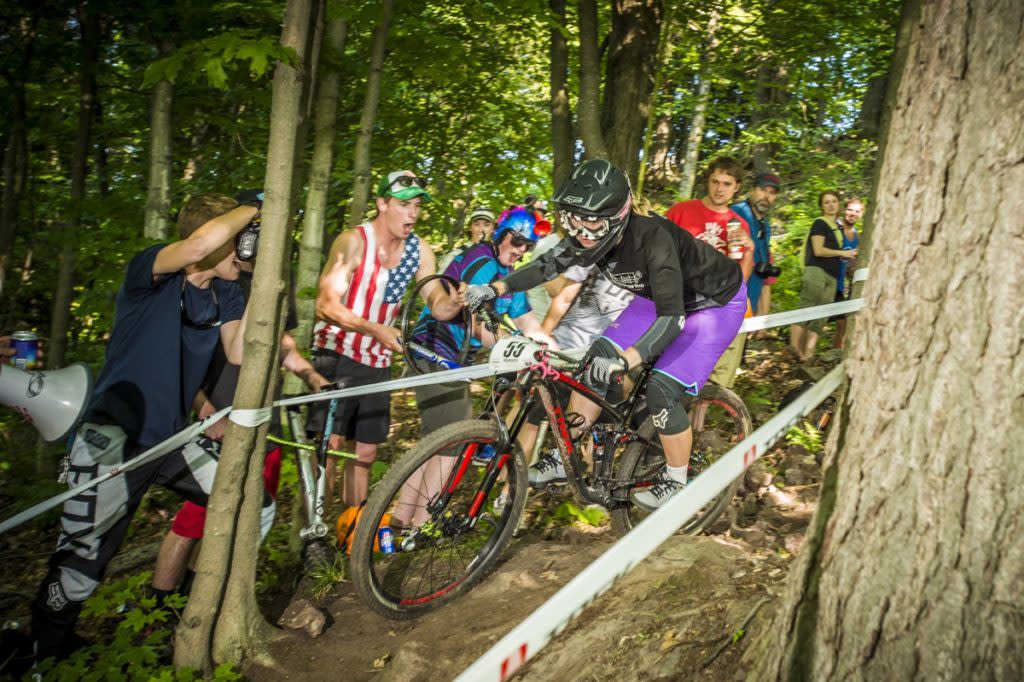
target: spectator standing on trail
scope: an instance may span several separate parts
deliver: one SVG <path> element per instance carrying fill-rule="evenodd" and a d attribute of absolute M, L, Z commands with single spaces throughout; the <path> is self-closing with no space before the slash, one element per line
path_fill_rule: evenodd
<path fill-rule="evenodd" d="M 770 312 L 771 288 L 779 273 L 779 269 L 774 265 L 770 248 L 771 228 L 768 216 L 778 197 L 782 181 L 775 173 L 761 173 L 756 176 L 750 194 L 744 201 L 734 204 L 730 208 L 746 221 L 751 231 L 751 236 L 754 242 L 753 269 L 747 281 L 748 296 L 754 316 L 765 315 Z"/>
<path fill-rule="evenodd" d="M 735 255 L 729 253 L 728 223 L 734 220 L 739 222 L 747 238 L 750 238 L 750 227 L 745 219 L 729 206 L 740 189 L 744 169 L 731 157 L 720 157 L 710 163 L 705 174 L 707 191 L 703 198 L 677 203 L 670 208 L 665 217 L 698 239 L 707 243 L 724 255 Z M 738 334 L 723 354 L 710 378 L 723 387 L 732 388 L 742 357 L 746 333 Z M 753 269 L 755 245 L 754 249 L 744 249 L 739 263 L 745 282 L 750 278 Z"/>
<path fill-rule="evenodd" d="M 843 216 L 839 221 L 842 231 L 841 251 L 854 251 L 859 249 L 859 236 L 856 226 L 863 214 L 863 203 L 857 196 L 846 200 Z M 849 300 L 851 291 L 853 273 L 856 266 L 856 259 L 841 259 L 835 301 L 837 302 Z M 841 350 L 844 346 L 844 342 L 847 313 L 834 316 L 829 319 L 836 322 L 836 328 L 833 340 L 833 347 Z"/>
<path fill-rule="evenodd" d="M 185 579 L 189 560 L 204 532 L 206 516 L 206 507 L 187 500 L 176 515 L 159 551 L 154 569 L 152 585 L 159 606 L 168 595 L 181 587 L 182 593 L 187 593 L 189 580 Z M 195 401 L 197 418 L 203 419 L 232 404 L 240 373 L 240 365 L 229 360 L 219 344 L 203 386 Z M 319 391 L 328 383 L 299 352 L 295 339 L 288 332 L 296 327 L 298 323 L 293 291 L 289 291 L 285 329 L 282 339 L 280 353 L 282 366 L 300 378 L 315 392 Z M 264 466 L 265 493 L 261 521 L 261 535 L 265 537 L 274 520 L 276 509 L 275 503 L 280 475 L 281 448 L 268 442 Z M 228 417 L 224 417 L 183 447 L 206 455 L 206 461 L 213 465 L 219 458 L 222 439 L 226 431 Z M 244 270 L 238 280 L 246 303 L 250 298 L 252 275 Z M 270 428 L 279 431 L 276 409 Z"/>
<path fill-rule="evenodd" d="M 342 380 L 346 387 L 363 386 L 389 380 L 392 354 L 401 350 L 399 330 L 393 325 L 406 290 L 411 283 L 435 274 L 435 259 L 428 243 L 412 232 L 424 202 L 430 200 L 425 181 L 409 171 L 393 171 L 381 179 L 376 187 L 376 215 L 371 221 L 341 232 L 332 245 L 320 279 L 316 307 L 317 323 L 314 328 L 314 366 L 319 373 L 333 381 Z M 358 506 L 366 499 L 369 483 L 369 469 L 376 456 L 378 445 L 387 439 L 390 425 L 390 394 L 378 393 L 338 401 L 330 449 L 342 449 L 342 437 L 355 440 L 356 461 L 346 461 L 341 499 L 347 506 Z M 423 294 L 436 318 L 452 319 L 462 307 L 436 281 L 423 286 Z M 328 403 L 320 401 L 310 411 L 309 431 L 319 432 L 323 426 Z M 335 475 L 334 460 L 329 458 L 327 473 L 328 500 L 333 494 Z"/>
<path fill-rule="evenodd" d="M 819 196 L 818 205 L 823 214 L 813 222 L 805 244 L 804 267 L 800 297 L 800 308 L 824 305 L 834 302 L 840 274 L 840 265 L 844 259 L 851 260 L 856 258 L 857 249 L 842 250 L 842 229 L 838 222 L 840 201 L 838 193 L 833 191 L 824 191 Z M 820 318 L 809 322 L 805 325 L 795 324 L 790 327 L 790 349 L 799 361 L 805 362 L 811 359 L 820 334 L 827 320 Z"/>
<path fill-rule="evenodd" d="M 68 483 L 74 487 L 106 474 L 181 430 L 219 340 L 231 359 L 240 356 L 244 302 L 236 281 L 240 271 L 235 252 L 235 237 L 259 215 L 260 201 L 254 197 L 251 205 L 241 205 L 229 196 L 203 195 L 188 199 L 178 215 L 179 241 L 148 247 L 131 258 L 116 298 L 116 317 L 106 352 L 106 361 L 68 455 Z M 124 537 L 130 520 L 150 484 L 159 483 L 194 501 L 205 503 L 212 481 L 197 480 L 186 450 L 179 450 L 102 483 L 89 491 L 64 503 L 58 544 L 32 606 L 32 630 L 37 660 L 65 657 L 84 642 L 73 632 L 82 604 L 95 590 Z"/>
<path fill-rule="evenodd" d="M 460 244 L 443 256 L 436 270 L 443 272 L 456 256 L 474 245 L 491 238 L 495 225 L 495 217 L 493 212 L 488 208 L 481 207 L 474 210 L 470 216 L 469 223 L 469 241 Z"/>
<path fill-rule="evenodd" d="M 658 508 L 686 485 L 688 464 L 692 446 L 692 429 L 681 401 L 684 394 L 697 395 L 718 359 L 740 327 L 747 305 L 743 275 L 737 263 L 660 216 L 635 211 L 628 177 L 605 160 L 589 160 L 576 167 L 554 196 L 568 237 L 556 248 L 505 278 L 487 285 L 471 285 L 465 295 L 471 310 L 500 295 L 529 289 L 554 278 L 573 265 L 598 267 L 615 283 L 637 295 L 618 318 L 590 348 L 582 380 L 599 391 L 606 390 L 617 372 L 655 358 L 654 370 L 647 386 L 647 402 L 668 466 L 656 475 L 656 484 L 632 496 L 636 503 L 647 509 Z M 597 417 L 598 407 L 574 395 L 569 410 L 584 415 L 589 426 Z M 748 250 L 754 248 L 750 238 L 741 234 L 738 241 Z"/>

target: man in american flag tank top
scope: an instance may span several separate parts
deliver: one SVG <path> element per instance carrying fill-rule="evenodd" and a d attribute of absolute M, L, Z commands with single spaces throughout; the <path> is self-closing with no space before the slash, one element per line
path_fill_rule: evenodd
<path fill-rule="evenodd" d="M 435 273 L 435 257 L 428 243 L 412 233 L 423 203 L 431 200 L 423 180 L 410 171 L 395 171 L 382 178 L 377 186 L 375 203 L 377 212 L 371 221 L 341 232 L 332 245 L 319 282 L 313 343 L 315 370 L 332 380 L 343 380 L 348 388 L 389 380 L 392 354 L 401 350 L 400 333 L 394 324 L 404 293 L 411 284 Z M 330 448 L 340 449 L 343 437 L 355 441 L 356 460 L 346 462 L 341 498 L 344 505 L 357 506 L 367 498 L 370 466 L 376 457 L 377 446 L 387 439 L 390 423 L 390 395 L 382 392 L 338 402 Z M 437 281 L 428 284 L 421 290 L 434 315 L 449 320 L 459 313 L 460 305 Z M 312 407 L 308 429 L 314 433 L 322 430 L 328 404 L 323 400 Z M 335 478 L 334 463 L 329 458 L 327 474 L 328 500 L 332 498 Z"/>

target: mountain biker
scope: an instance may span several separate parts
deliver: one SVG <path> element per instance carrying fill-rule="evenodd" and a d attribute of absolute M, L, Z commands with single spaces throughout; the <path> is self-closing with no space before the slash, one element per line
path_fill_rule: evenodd
<path fill-rule="evenodd" d="M 509 208 L 500 215 L 491 241 L 482 241 L 456 257 L 443 273 L 457 281 L 472 284 L 485 284 L 506 277 L 515 265 L 550 229 L 550 225 L 535 211 L 519 206 Z M 416 388 L 417 403 L 421 416 L 421 437 L 456 421 L 472 418 L 472 404 L 466 382 L 432 384 Z M 435 319 L 428 308 L 424 312 L 413 334 L 413 341 L 447 360 L 457 360 L 467 333 L 472 333 L 460 317 L 443 322 Z M 553 344 L 552 338 L 542 331 L 540 323 L 533 315 L 523 292 L 496 297 L 494 309 L 498 315 L 508 315 L 519 330 L 538 341 Z M 427 480 L 445 480 L 445 472 L 440 470 L 439 476 L 435 477 L 434 472 L 423 472 L 412 478 L 409 492 L 403 492 L 403 499 L 393 515 L 396 519 L 393 524 L 399 531 L 407 523 L 417 525 L 425 519 L 416 518 L 416 511 L 425 514 L 423 507 L 414 510 L 416 493 L 420 488 L 420 480 L 428 473 Z M 476 334 L 470 341 L 470 353 L 462 362 L 470 363 L 481 345 L 492 346 L 496 338 L 481 325 L 476 325 Z M 426 465 L 441 467 L 453 463 L 453 459 L 449 462 L 431 462 Z"/>
<path fill-rule="evenodd" d="M 665 453 L 667 467 L 657 474 L 655 484 L 633 496 L 642 507 L 657 508 L 685 486 L 693 432 L 680 399 L 686 394 L 696 395 L 707 380 L 719 357 L 736 335 L 748 306 L 741 268 L 710 245 L 699 240 L 662 217 L 634 211 L 629 180 L 622 171 L 605 160 L 589 160 L 578 165 L 552 198 L 558 207 L 567 236 L 559 246 L 503 280 L 469 287 L 465 295 L 471 310 L 500 295 L 529 289 L 557 276 L 573 265 L 594 265 L 619 286 L 637 295 L 590 349 L 582 380 L 597 390 L 606 390 L 617 373 L 657 356 L 647 390 L 647 403 Z M 574 395 L 569 408 L 584 415 L 590 425 L 596 416 L 596 406 Z M 754 248 L 748 235 L 743 240 L 746 249 Z"/>

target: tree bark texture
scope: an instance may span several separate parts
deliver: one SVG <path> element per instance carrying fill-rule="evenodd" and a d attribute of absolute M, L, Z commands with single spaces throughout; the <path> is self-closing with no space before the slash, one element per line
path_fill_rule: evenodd
<path fill-rule="evenodd" d="M 691 119 L 680 172 L 679 193 L 679 200 L 687 200 L 693 197 L 699 159 L 700 146 L 704 135 L 707 107 L 710 101 L 711 84 L 713 77 L 711 69 L 716 55 L 717 41 L 715 37 L 720 19 L 720 11 L 717 6 L 710 9 L 705 34 L 705 42 L 693 112 Z"/>
<path fill-rule="evenodd" d="M 655 139 L 659 133 L 658 126 L 657 105 L 658 97 L 663 88 L 663 70 L 667 67 L 672 51 L 674 39 L 672 22 L 673 10 L 668 10 L 665 15 L 664 24 L 661 28 L 655 64 L 654 81 L 649 103 L 643 135 L 642 153 L 636 185 L 636 193 L 641 196 L 644 191 L 645 181 L 652 168 L 651 152 Z M 668 139 L 665 135 L 658 143 L 667 152 Z"/>
<path fill-rule="evenodd" d="M 751 115 L 752 128 L 756 129 L 760 125 L 777 117 L 778 110 L 789 97 L 786 91 L 787 71 L 785 65 L 778 63 L 767 63 L 759 67 L 757 74 L 757 85 L 755 91 L 756 105 Z M 754 173 L 771 172 L 770 159 L 777 157 L 778 144 L 759 142 L 752 149 Z M 821 107 L 815 125 L 822 126 L 824 107 Z"/>
<path fill-rule="evenodd" d="M 148 184 L 144 223 L 144 236 L 148 239 L 163 241 L 168 239 L 170 228 L 172 153 L 172 118 L 174 87 L 169 80 L 161 80 L 154 85 L 151 97 Z M 174 50 L 169 41 L 160 41 L 159 54 L 161 58 L 169 56 Z"/>
<path fill-rule="evenodd" d="M 580 89 L 577 108 L 579 134 L 584 146 L 585 156 L 589 159 L 608 159 L 609 155 L 600 122 L 600 56 L 598 46 L 598 17 L 596 0 L 580 0 L 578 4 L 578 14 L 580 38 Z"/>
<path fill-rule="evenodd" d="M 231 423 L 225 437 L 210 503 L 203 546 L 191 599 L 177 631 L 175 663 L 209 672 L 215 664 L 226 662 L 241 664 L 266 655 L 265 642 L 271 631 L 259 612 L 255 596 L 256 561 L 259 543 L 259 524 L 263 493 L 262 475 L 267 422 L 256 428 Z M 292 175 L 297 165 L 296 142 L 304 105 L 304 82 L 311 68 L 308 62 L 297 69 L 279 62 L 275 69 L 261 238 L 245 332 L 245 357 L 234 402 L 236 409 L 255 410 L 271 404 L 277 379 L 278 352 L 283 325 L 281 306 L 285 289 L 284 274 L 289 252 L 287 247 L 292 211 Z M 307 41 L 313 38 L 309 19 L 321 9 L 315 0 L 288 0 L 280 44 L 310 58 Z"/>
<path fill-rule="evenodd" d="M 320 75 L 315 108 L 313 154 L 310 171 L 296 276 L 297 308 L 299 324 L 293 334 L 300 348 L 306 348 L 310 341 L 314 317 L 315 291 L 318 283 L 325 232 L 327 206 L 334 160 L 335 139 L 340 83 L 340 73 L 335 66 L 342 56 L 348 27 L 347 19 L 339 18 L 331 20 L 326 35 L 329 44 L 324 52 L 328 64 L 320 67 Z M 289 373 L 285 387 L 287 393 L 298 393 L 305 389 L 303 382 Z"/>
<path fill-rule="evenodd" d="M 386 46 L 393 7 L 393 0 L 382 0 L 380 4 L 381 10 L 380 22 L 375 29 L 372 42 L 370 64 L 366 95 L 360 121 L 360 131 L 354 148 L 353 165 L 353 185 L 352 202 L 349 207 L 348 220 L 343 223 L 343 229 L 360 223 L 367 208 L 372 181 L 370 159 L 371 145 L 380 97 Z"/>
<path fill-rule="evenodd" d="M 659 38 L 664 11 L 662 0 L 615 0 L 613 4 L 612 25 L 606 68 L 601 125 L 610 161 L 625 171 L 634 183 L 637 179 L 644 129 L 647 122 L 658 59 Z"/>
<path fill-rule="evenodd" d="M 1024 97 L 1023 4 L 1013 0 L 918 0 L 905 6 L 900 40 L 907 39 L 898 79 L 875 195 L 871 273 L 849 353 L 849 383 L 813 528 L 789 579 L 785 603 L 772 629 L 781 639 L 764 647 L 754 679 L 829 679 L 1024 680 L 1024 467 L 1018 451 L 1024 434 L 1024 309 L 1013 303 L 1024 283 L 1024 194 L 1024 119 L 1019 112 Z"/>
<path fill-rule="evenodd" d="M 56 290 L 53 301 L 50 331 L 50 342 L 47 362 L 50 367 L 59 368 L 65 364 L 66 346 L 70 320 L 70 309 L 74 272 L 74 257 L 79 234 L 82 228 L 82 206 L 85 195 L 85 188 L 91 132 L 95 109 L 96 75 L 98 64 L 99 20 L 94 10 L 81 3 L 78 10 L 78 16 L 81 36 L 78 121 L 73 150 L 69 207 L 66 215 Z"/>
<path fill-rule="evenodd" d="M 566 35 L 566 0 L 548 0 L 553 22 L 550 31 L 551 38 L 550 51 L 550 102 L 552 122 L 551 129 L 553 156 L 553 187 L 558 188 L 570 174 L 573 164 L 573 138 L 568 88 L 569 56 Z"/>

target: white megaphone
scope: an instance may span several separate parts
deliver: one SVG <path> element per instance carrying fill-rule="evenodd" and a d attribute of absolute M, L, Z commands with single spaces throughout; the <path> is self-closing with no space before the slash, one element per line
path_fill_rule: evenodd
<path fill-rule="evenodd" d="M 77 363 L 63 369 L 47 371 L 26 371 L 10 365 L 0 365 L 0 403 L 16 410 L 34 424 L 44 439 L 49 442 L 60 441 L 76 425 L 85 410 L 92 387 L 92 377 L 90 369 L 84 364 Z"/>

